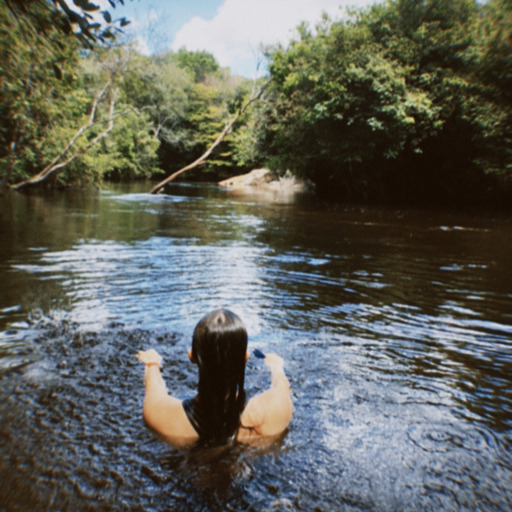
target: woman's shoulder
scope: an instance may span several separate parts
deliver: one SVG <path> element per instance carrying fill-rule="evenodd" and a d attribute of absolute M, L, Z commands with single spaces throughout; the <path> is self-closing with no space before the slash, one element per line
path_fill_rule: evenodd
<path fill-rule="evenodd" d="M 175 446 L 182 447 L 188 446 L 194 444 L 199 438 L 198 434 L 187 415 L 182 400 L 175 399 L 172 406 L 173 412 L 173 417 L 169 419 L 168 429 L 164 436 L 168 442 Z"/>
<path fill-rule="evenodd" d="M 293 414 L 293 407 L 290 396 L 289 390 L 285 390 L 277 388 L 272 388 L 251 398 L 248 402 L 241 416 L 241 424 L 237 439 L 242 442 L 246 439 L 251 439 L 258 436 L 271 437 L 281 434 L 286 429 L 290 422 Z"/>
<path fill-rule="evenodd" d="M 255 430 L 261 427 L 265 423 L 266 407 L 266 402 L 264 399 L 264 392 L 252 397 L 247 403 L 241 415 L 241 427 L 248 429 Z"/>
<path fill-rule="evenodd" d="M 174 397 L 167 395 L 154 401 L 154 403 L 144 404 L 143 411 L 144 418 L 147 424 L 161 435 L 173 443 L 181 444 L 195 441 L 198 437 L 197 433 L 190 422 L 184 409 L 182 401 Z"/>

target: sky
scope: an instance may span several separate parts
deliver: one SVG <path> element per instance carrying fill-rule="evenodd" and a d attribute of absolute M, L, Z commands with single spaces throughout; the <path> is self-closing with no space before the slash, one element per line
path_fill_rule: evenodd
<path fill-rule="evenodd" d="M 109 10 L 113 18 L 125 17 L 132 22 L 125 29 L 126 35 L 131 38 L 140 53 L 148 55 L 172 50 L 176 51 L 183 47 L 191 51 L 205 50 L 213 54 L 222 67 L 229 67 L 232 73 L 251 78 L 264 74 L 261 49 L 264 46 L 287 43 L 296 34 L 295 29 L 304 20 L 313 28 L 325 11 L 332 19 L 341 19 L 348 7 L 360 8 L 372 4 L 376 0 L 124 0 L 125 5 L 112 9 L 106 0 L 99 0 L 98 3 Z"/>

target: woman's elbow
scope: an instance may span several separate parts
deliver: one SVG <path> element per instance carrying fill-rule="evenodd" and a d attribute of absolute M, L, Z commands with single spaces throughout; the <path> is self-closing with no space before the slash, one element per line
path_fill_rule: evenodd
<path fill-rule="evenodd" d="M 292 400 L 291 401 L 291 396 L 288 396 L 287 402 L 285 407 L 284 408 L 284 412 L 286 426 L 284 427 L 287 428 L 292 419 L 294 410 Z"/>
<path fill-rule="evenodd" d="M 274 419 L 272 429 L 276 433 L 280 433 L 286 430 L 291 422 L 293 417 L 294 410 L 290 395 L 288 394 L 282 397 L 274 415 Z"/>

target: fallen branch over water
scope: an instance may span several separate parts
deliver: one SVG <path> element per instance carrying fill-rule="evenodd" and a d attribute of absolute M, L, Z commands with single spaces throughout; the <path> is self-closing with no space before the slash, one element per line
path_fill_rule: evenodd
<path fill-rule="evenodd" d="M 258 90 L 253 92 L 248 100 L 239 109 L 231 120 L 226 125 L 222 132 L 204 154 L 190 164 L 173 173 L 150 190 L 150 194 L 155 194 L 161 191 L 163 187 L 174 180 L 179 176 L 187 171 L 203 165 L 213 151 L 222 141 L 231 130 L 233 126 L 251 104 L 259 99 L 268 85 L 268 82 Z"/>
<path fill-rule="evenodd" d="M 77 143 L 80 138 L 93 127 L 106 121 L 96 120 L 98 105 L 107 93 L 111 87 L 111 82 L 108 82 L 100 92 L 96 96 L 92 104 L 87 124 L 80 127 L 72 138 L 68 142 L 66 146 L 44 169 L 34 176 L 11 186 L 11 190 L 17 190 L 26 186 L 38 184 L 45 180 L 52 174 L 62 169 L 93 147 L 102 139 L 108 135 L 114 127 L 114 121 L 115 117 L 114 112 L 118 90 L 114 90 L 110 92 L 110 99 L 108 119 L 106 120 L 107 125 L 105 130 L 92 139 L 89 143 L 63 161 L 62 160 Z"/>

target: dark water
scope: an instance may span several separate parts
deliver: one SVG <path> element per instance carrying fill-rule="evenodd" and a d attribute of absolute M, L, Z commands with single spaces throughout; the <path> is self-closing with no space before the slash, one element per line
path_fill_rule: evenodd
<path fill-rule="evenodd" d="M 179 185 L 168 196 L 149 196 L 134 188 L 112 188 L 106 192 L 0 198 L 0 511 L 72 510 L 403 511 L 510 511 L 512 506 L 512 218 L 498 216 L 345 208 L 304 198 L 290 203 L 237 198 L 215 187 Z M 196 375 L 186 356 L 193 326 L 205 312 L 220 306 L 230 307 L 246 321 L 252 347 L 282 354 L 292 385 L 296 412 L 289 432 L 269 448 L 226 447 L 215 450 L 179 450 L 166 444 L 144 426 L 141 418 L 143 369 L 132 356 L 141 348 L 156 347 L 165 357 L 164 376 L 171 392 L 180 397 L 192 396 Z M 269 384 L 261 361 L 250 359 L 247 372 L 247 391 L 251 395 Z"/>

